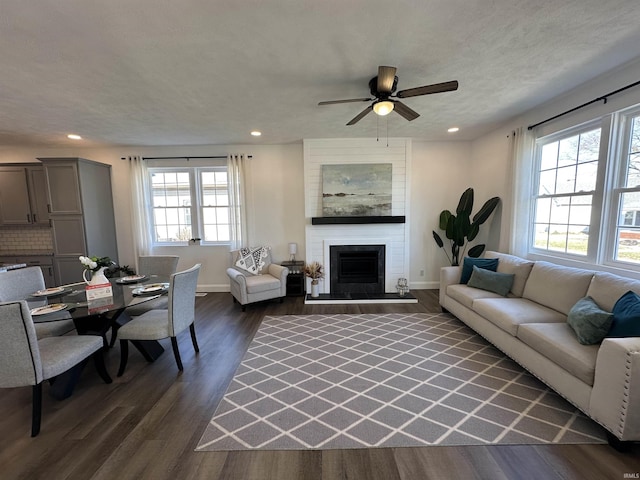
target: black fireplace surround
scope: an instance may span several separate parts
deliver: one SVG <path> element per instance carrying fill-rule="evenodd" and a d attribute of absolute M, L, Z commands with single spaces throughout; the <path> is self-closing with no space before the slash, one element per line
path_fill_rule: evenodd
<path fill-rule="evenodd" d="M 382 294 L 385 290 L 385 245 L 336 245 L 330 247 L 330 291 L 332 295 L 337 294 L 365 293 L 370 294 Z"/>

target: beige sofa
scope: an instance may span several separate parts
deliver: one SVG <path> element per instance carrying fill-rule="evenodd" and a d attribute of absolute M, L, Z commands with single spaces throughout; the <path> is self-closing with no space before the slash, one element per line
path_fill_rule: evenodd
<path fill-rule="evenodd" d="M 497 272 L 515 274 L 513 285 L 506 297 L 487 291 L 460 284 L 461 267 L 445 267 L 441 269 L 439 300 L 442 308 L 454 315 L 609 431 L 609 442 L 618 448 L 624 446 L 623 442 L 640 440 L 640 338 L 606 338 L 598 345 L 581 345 L 567 321 L 567 315 L 577 300 L 590 295 L 602 309 L 611 312 L 617 299 L 629 290 L 640 293 L 640 282 L 607 273 L 565 267 L 542 261 L 533 262 L 510 255 L 490 251 L 485 253 L 485 258 L 499 258 Z"/>

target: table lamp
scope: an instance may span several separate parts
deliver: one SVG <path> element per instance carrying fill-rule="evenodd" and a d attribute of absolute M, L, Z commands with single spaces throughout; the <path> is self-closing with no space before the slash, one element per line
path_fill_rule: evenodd
<path fill-rule="evenodd" d="M 295 256 L 297 252 L 297 243 L 289 243 L 288 248 L 289 246 L 290 261 L 295 261 Z"/>

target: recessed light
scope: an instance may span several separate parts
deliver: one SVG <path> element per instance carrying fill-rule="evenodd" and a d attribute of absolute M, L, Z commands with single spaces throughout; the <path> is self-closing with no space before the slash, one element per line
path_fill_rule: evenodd
<path fill-rule="evenodd" d="M 70 139 L 76 140 L 80 140 L 83 138 L 79 135 L 75 134 L 69 134 L 66 136 Z"/>
<path fill-rule="evenodd" d="M 459 127 L 452 127 L 447 130 L 450 133 L 454 133 L 459 131 Z"/>
<path fill-rule="evenodd" d="M 255 131 L 251 131 L 251 135 L 254 136 L 260 136 L 263 134 L 260 131 L 254 130 Z"/>

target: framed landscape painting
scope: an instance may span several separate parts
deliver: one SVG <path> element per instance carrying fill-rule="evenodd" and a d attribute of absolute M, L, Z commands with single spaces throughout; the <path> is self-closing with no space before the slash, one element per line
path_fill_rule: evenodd
<path fill-rule="evenodd" d="M 327 217 L 346 216 L 391 216 L 392 184 L 392 163 L 377 163 L 375 164 L 328 164 L 322 166 L 322 202 L 323 216 Z"/>

